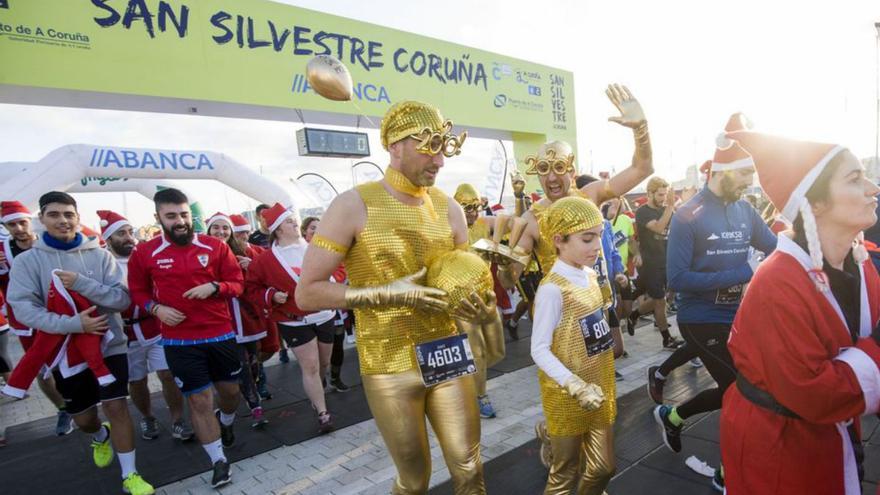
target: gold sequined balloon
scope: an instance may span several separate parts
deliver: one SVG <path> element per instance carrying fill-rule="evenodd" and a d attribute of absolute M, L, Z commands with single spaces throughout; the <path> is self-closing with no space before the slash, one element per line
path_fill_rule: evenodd
<path fill-rule="evenodd" d="M 542 237 L 548 241 L 552 239 L 554 235 L 567 235 L 591 229 L 602 224 L 603 218 L 600 211 L 592 201 L 584 198 L 569 196 L 556 201 L 550 206 L 540 220 L 539 224 Z"/>
<path fill-rule="evenodd" d="M 317 93 L 326 98 L 336 101 L 351 101 L 353 89 L 352 77 L 346 66 L 336 58 L 329 55 L 317 55 L 308 62 L 306 69 L 306 75 L 308 83 Z"/>
<path fill-rule="evenodd" d="M 444 253 L 432 260 L 428 267 L 426 285 L 446 291 L 450 314 L 456 311 L 460 302 L 476 291 L 481 295 L 493 290 L 493 280 L 487 264 L 483 259 L 476 255 L 466 251 L 457 250 Z"/>

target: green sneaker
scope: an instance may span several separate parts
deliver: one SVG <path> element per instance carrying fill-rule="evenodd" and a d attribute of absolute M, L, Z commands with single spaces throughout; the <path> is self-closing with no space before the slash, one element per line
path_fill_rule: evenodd
<path fill-rule="evenodd" d="M 137 473 L 132 473 L 123 480 L 123 492 L 134 495 L 151 495 L 155 493 L 155 489 Z"/>
<path fill-rule="evenodd" d="M 93 459 L 96 466 L 102 468 L 109 466 L 114 458 L 114 452 L 110 438 L 110 431 L 111 427 L 109 422 L 105 422 L 101 425 L 107 429 L 107 437 L 104 442 L 100 442 L 93 440 L 91 444 L 93 451 Z"/>

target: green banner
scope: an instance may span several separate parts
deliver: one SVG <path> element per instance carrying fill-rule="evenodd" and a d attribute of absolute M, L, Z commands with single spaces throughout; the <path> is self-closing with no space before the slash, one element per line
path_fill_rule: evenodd
<path fill-rule="evenodd" d="M 481 128 L 543 135 L 550 139 L 564 139 L 575 145 L 573 73 L 481 50 L 363 22 L 263 0 L 165 0 L 6 0 L 0 4 L 0 89 L 21 86 L 85 92 L 75 105 L 106 107 L 88 99 L 91 92 L 171 98 L 286 109 L 298 109 L 381 116 L 391 103 L 407 99 L 417 99 L 434 103 L 457 124 Z M 353 76 L 356 108 L 351 102 L 334 102 L 319 97 L 308 85 L 304 77 L 306 62 L 316 54 L 331 54 L 347 64 Z M 124 101 L 114 104 L 121 109 L 127 108 Z"/>

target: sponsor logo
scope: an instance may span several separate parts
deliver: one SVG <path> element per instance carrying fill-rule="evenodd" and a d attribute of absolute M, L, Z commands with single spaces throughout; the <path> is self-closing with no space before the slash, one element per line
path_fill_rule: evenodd
<path fill-rule="evenodd" d="M 542 95 L 541 88 L 538 86 L 532 85 L 528 85 L 528 94 L 531 95 L 536 96 L 540 96 Z"/>
<path fill-rule="evenodd" d="M 532 101 L 515 98 L 502 94 L 497 94 L 494 99 L 493 104 L 496 108 L 509 107 L 519 110 L 542 112 L 544 111 L 544 104 L 536 101 Z"/>
<path fill-rule="evenodd" d="M 503 94 L 497 94 L 494 99 L 493 104 L 496 108 L 500 108 L 503 107 L 507 104 L 507 100 L 508 100 L 507 96 Z"/>
<path fill-rule="evenodd" d="M 710 241 L 717 240 L 721 237 L 718 236 L 714 233 L 711 234 L 711 235 L 706 238 Z"/>
<path fill-rule="evenodd" d="M 722 232 L 721 234 L 721 238 L 724 239 L 734 239 L 738 240 L 743 238 L 743 232 L 741 231 L 733 231 L 729 232 Z"/>
<path fill-rule="evenodd" d="M 357 82 L 352 88 L 354 96 L 361 101 L 365 100 L 371 102 L 385 102 L 390 104 L 391 100 L 388 91 L 385 86 L 381 85 L 378 86 L 370 83 Z M 314 93 L 314 89 L 309 84 L 306 77 L 301 74 L 295 74 L 291 86 L 291 92 L 303 94 L 309 92 Z"/>
<path fill-rule="evenodd" d="M 501 63 L 497 62 L 493 62 L 492 73 L 494 80 L 500 80 L 505 77 L 511 77 L 513 73 L 512 67 L 508 64 Z"/>
<path fill-rule="evenodd" d="M 92 168 L 107 168 L 113 166 L 119 169 L 140 169 L 151 168 L 157 170 L 176 170 L 180 168 L 186 170 L 215 169 L 209 157 L 203 153 L 136 150 L 101 148 L 94 148 L 89 165 Z"/>
<path fill-rule="evenodd" d="M 199 262 L 203 267 L 207 267 L 209 259 L 209 256 L 206 254 L 200 254 L 196 256 Z"/>

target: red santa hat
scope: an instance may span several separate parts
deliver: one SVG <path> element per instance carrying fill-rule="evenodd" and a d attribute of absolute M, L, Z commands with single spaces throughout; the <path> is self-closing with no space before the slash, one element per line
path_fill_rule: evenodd
<path fill-rule="evenodd" d="M 234 214 L 229 217 L 232 221 L 233 229 L 232 227 L 233 232 L 248 232 L 252 230 L 252 227 L 250 223 L 243 215 L 238 214 Z"/>
<path fill-rule="evenodd" d="M 748 130 L 752 127 L 744 114 L 738 112 L 731 115 L 722 133 L 716 139 L 716 148 L 713 159 L 709 162 L 705 163 L 700 169 L 704 173 L 718 172 L 734 170 L 754 167 L 754 161 L 749 153 L 736 141 L 726 136 L 732 132 Z"/>
<path fill-rule="evenodd" d="M 31 212 L 19 201 L 2 201 L 0 204 L 0 223 L 6 223 L 25 218 L 31 218 L 32 216 Z"/>
<path fill-rule="evenodd" d="M 113 234 L 121 228 L 127 225 L 131 225 L 129 221 L 124 217 L 117 213 L 109 210 L 99 210 L 96 212 L 100 219 L 101 236 L 104 240 L 108 240 Z"/>
<path fill-rule="evenodd" d="M 291 216 L 296 216 L 296 212 L 290 208 L 285 206 L 280 203 L 276 203 L 271 207 L 263 210 L 259 213 L 265 221 L 269 231 L 272 232 L 278 228 L 284 220 Z"/>
<path fill-rule="evenodd" d="M 793 224 L 799 213 L 802 218 L 812 265 L 810 272 L 820 290 L 826 290 L 828 286 L 827 278 L 822 271 L 823 259 L 815 222 L 811 207 L 806 197 L 807 192 L 831 160 L 845 150 L 841 145 L 801 141 L 747 131 L 737 131 L 727 134 L 727 137 L 739 143 L 753 157 L 759 180 L 765 193 L 784 219 Z"/>
<path fill-rule="evenodd" d="M 216 212 L 207 220 L 206 225 L 206 229 L 210 230 L 211 226 L 216 223 L 222 221 L 226 222 L 232 229 L 233 223 L 229 216 L 225 214 L 220 212 Z"/>

